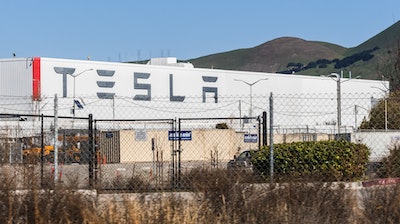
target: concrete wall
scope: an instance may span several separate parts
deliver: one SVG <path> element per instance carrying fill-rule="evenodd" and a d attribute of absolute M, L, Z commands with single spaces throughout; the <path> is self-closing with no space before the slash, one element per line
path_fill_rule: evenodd
<path fill-rule="evenodd" d="M 202 129 L 198 130 L 192 130 L 192 140 L 181 140 L 181 160 L 185 162 L 196 161 L 210 162 L 215 161 L 228 161 L 240 152 L 244 150 L 258 148 L 258 142 L 254 143 L 250 143 L 244 142 L 244 132 L 236 132 L 234 129 Z M 119 138 L 120 158 L 120 163 L 143 162 L 153 162 L 152 139 L 154 139 L 154 158 L 160 162 L 170 162 L 173 149 L 178 150 L 178 141 L 173 142 L 168 140 L 168 130 L 121 130 L 119 133 Z M 325 134 L 278 134 L 274 135 L 274 144 L 304 141 L 316 141 L 329 140 L 332 136 Z M 110 148 L 111 149 L 100 149 L 103 150 L 118 150 Z"/>

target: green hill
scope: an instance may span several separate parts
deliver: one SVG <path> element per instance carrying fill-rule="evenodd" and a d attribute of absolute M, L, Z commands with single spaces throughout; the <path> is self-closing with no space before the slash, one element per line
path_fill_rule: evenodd
<path fill-rule="evenodd" d="M 347 48 L 337 45 L 325 42 L 309 41 L 292 37 L 283 37 L 272 40 L 252 48 L 240 49 L 230 51 L 187 60 L 191 62 L 195 67 L 234 70 L 265 72 L 278 73 L 290 73 L 319 76 L 342 71 L 346 73 L 351 71 L 352 75 L 356 76 L 360 75 L 362 78 L 373 79 L 381 79 L 377 72 L 380 64 L 385 63 L 392 53 L 394 49 L 397 49 L 400 43 L 400 20 L 387 29 L 357 46 L 353 48 Z"/>

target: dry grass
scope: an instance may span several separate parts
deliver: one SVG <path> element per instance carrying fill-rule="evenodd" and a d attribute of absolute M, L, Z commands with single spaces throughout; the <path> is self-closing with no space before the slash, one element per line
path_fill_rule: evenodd
<path fill-rule="evenodd" d="M 15 175 L 5 172 L 0 173 L 0 223 L 129 223 L 300 223 L 397 223 L 400 219 L 400 188 L 395 185 L 390 186 L 365 188 L 358 191 L 351 190 L 341 185 L 332 186 L 321 183 L 290 183 L 273 185 L 258 183 L 254 184 L 252 177 L 247 174 L 234 174 L 219 170 L 195 170 L 185 175 L 182 180 L 187 192 L 157 192 L 153 193 L 85 195 L 80 192 L 65 186 L 59 186 L 52 183 L 45 184 L 46 188 L 40 188 L 33 173 L 26 169 L 24 175 L 33 175 L 25 177 L 24 190 L 18 190 Z"/>

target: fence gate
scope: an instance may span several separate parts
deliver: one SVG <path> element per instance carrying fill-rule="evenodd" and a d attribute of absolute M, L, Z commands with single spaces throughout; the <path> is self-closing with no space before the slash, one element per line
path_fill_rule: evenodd
<path fill-rule="evenodd" d="M 180 133 L 180 137 L 175 139 L 178 141 L 178 147 L 176 151 L 177 168 L 176 183 L 177 188 L 184 188 L 190 185 L 191 177 L 197 175 L 191 172 L 198 172 L 202 170 L 219 169 L 227 169 L 229 161 L 242 152 L 248 150 L 254 150 L 259 149 L 261 145 L 266 145 L 266 125 L 264 117 L 266 113 L 261 116 L 250 118 L 182 118 L 178 120 L 178 124 L 177 133 Z"/>
<path fill-rule="evenodd" d="M 157 190 L 183 188 L 187 185 L 184 180 L 190 180 L 190 172 L 197 169 L 226 169 L 229 160 L 242 151 L 249 149 L 258 149 L 265 138 L 260 138 L 262 117 L 253 118 L 198 118 L 142 120 L 94 120 L 96 134 L 95 143 L 96 147 L 95 176 L 98 189 L 109 190 L 152 191 Z"/>
<path fill-rule="evenodd" d="M 171 180 L 173 169 L 173 156 L 175 149 L 175 142 L 169 140 L 168 134 L 175 129 L 174 120 L 170 119 L 157 119 L 153 120 L 94 120 L 96 137 L 95 140 L 96 150 L 95 161 L 95 178 L 97 181 L 97 188 L 104 190 L 120 190 L 145 191 L 171 188 Z"/>

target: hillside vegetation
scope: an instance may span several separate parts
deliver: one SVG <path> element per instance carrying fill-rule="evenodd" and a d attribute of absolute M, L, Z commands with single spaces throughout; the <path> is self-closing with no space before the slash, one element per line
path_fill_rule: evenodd
<path fill-rule="evenodd" d="M 394 50 L 398 48 L 400 41 L 400 20 L 390 27 L 357 46 L 352 48 L 346 48 L 335 44 L 315 41 L 309 41 L 293 37 L 283 37 L 272 40 L 252 48 L 240 49 L 224 52 L 187 60 L 194 64 L 195 67 L 247 71 L 279 73 L 289 73 L 320 76 L 329 74 L 333 72 L 338 73 L 342 71 L 347 75 L 350 71 L 353 76 L 360 76 L 365 79 L 382 79 L 377 71 L 381 64 L 386 62 Z"/>

